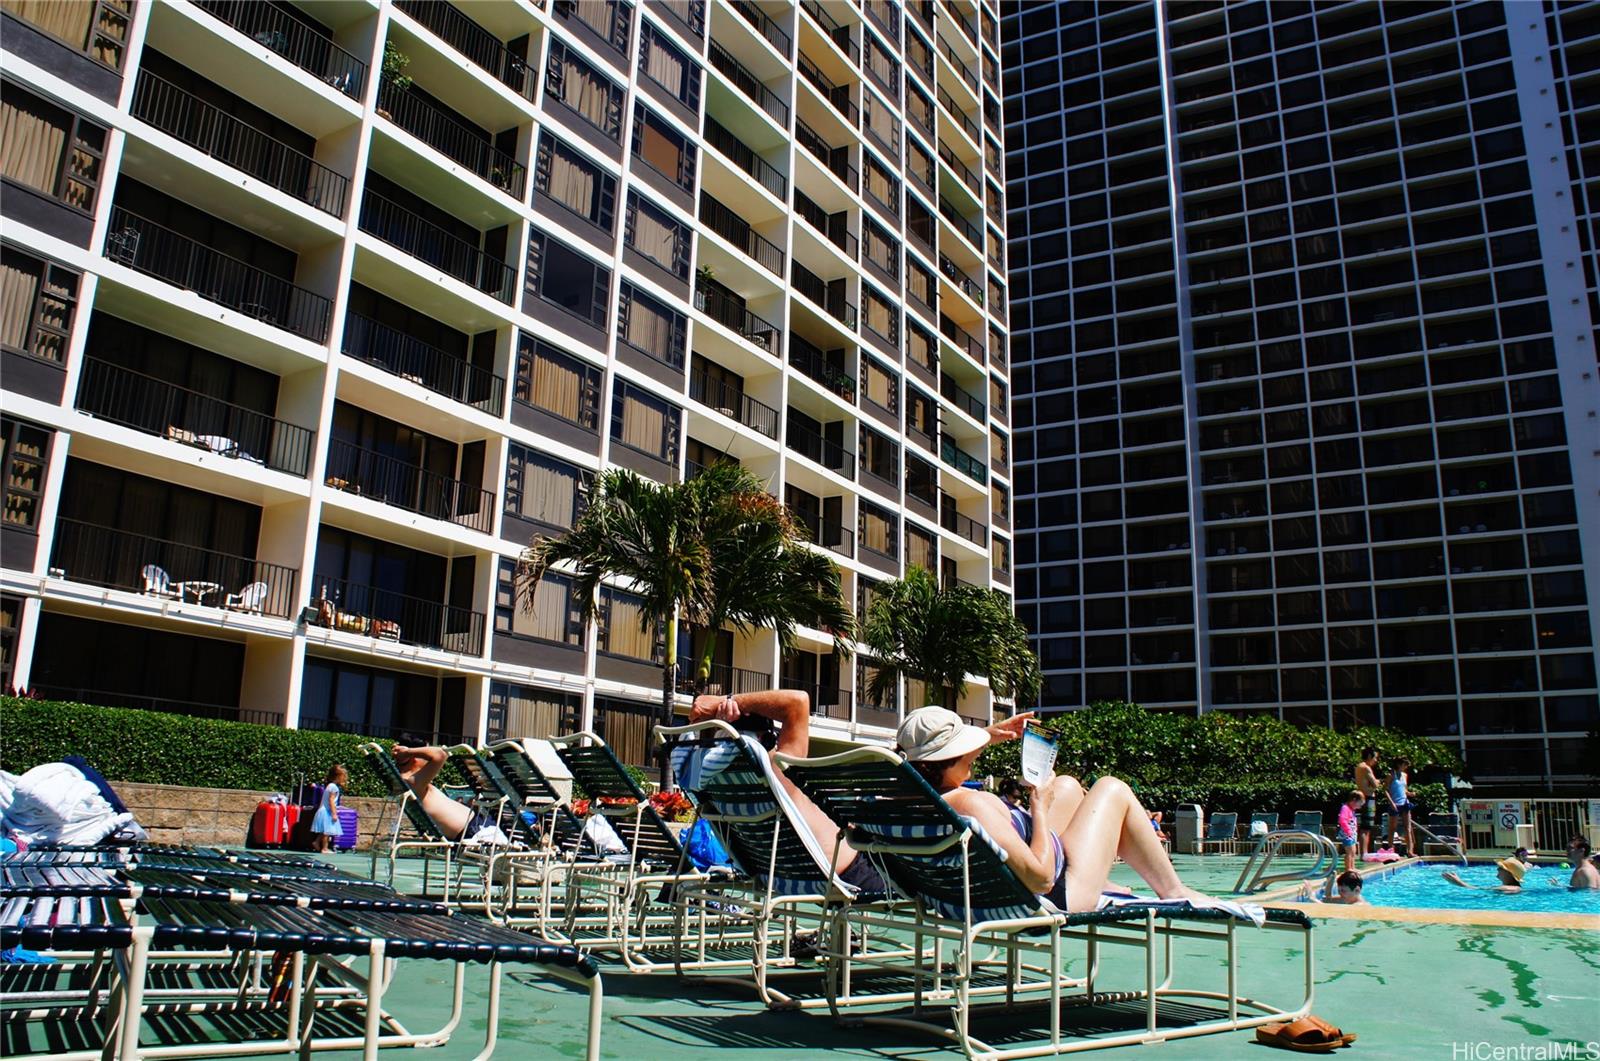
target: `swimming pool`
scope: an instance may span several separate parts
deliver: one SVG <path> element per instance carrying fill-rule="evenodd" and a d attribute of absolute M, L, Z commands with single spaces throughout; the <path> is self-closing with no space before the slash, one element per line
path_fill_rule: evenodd
<path fill-rule="evenodd" d="M 1467 884 L 1489 887 L 1499 884 L 1494 863 L 1474 863 L 1464 867 L 1446 862 L 1431 862 L 1419 865 L 1406 866 L 1367 878 L 1363 890 L 1368 903 L 1380 907 L 1512 911 L 1550 913 L 1600 914 L 1600 890 L 1571 891 L 1565 886 L 1572 872 L 1547 865 L 1536 866 L 1527 872 L 1521 894 L 1507 894 L 1459 887 L 1443 880 L 1443 872 L 1454 870 Z"/>

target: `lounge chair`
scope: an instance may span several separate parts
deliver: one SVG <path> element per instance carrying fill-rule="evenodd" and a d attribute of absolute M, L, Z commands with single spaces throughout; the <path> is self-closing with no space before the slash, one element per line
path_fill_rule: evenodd
<path fill-rule="evenodd" d="M 485 858 L 461 840 L 450 838 L 427 812 L 387 751 L 375 742 L 359 746 L 374 772 L 379 776 L 399 810 L 386 850 L 387 867 L 384 882 L 392 886 L 396 859 L 405 851 L 416 851 L 423 859 L 423 892 L 431 895 L 431 867 L 436 860 L 443 863 L 441 900 L 448 906 L 457 905 L 468 868 L 476 868 L 481 877 Z M 372 850 L 370 874 L 376 881 L 378 859 L 385 846 L 375 841 Z M 401 829 L 408 823 L 416 835 L 416 839 L 402 838 Z M 383 823 L 380 819 L 377 832 L 381 836 Z"/>
<path fill-rule="evenodd" d="M 1211 815 L 1207 823 L 1207 831 L 1203 839 L 1197 842 L 1198 853 L 1205 854 L 1208 849 L 1218 852 L 1235 853 L 1237 849 L 1236 837 L 1238 818 L 1237 812 L 1219 812 Z"/>
<path fill-rule="evenodd" d="M 1275 812 L 1253 812 L 1250 816 L 1248 824 L 1241 842 L 1253 849 L 1259 845 L 1265 837 L 1276 830 L 1278 826 L 1279 815 Z M 1265 827 L 1257 830 L 1258 822 Z"/>
<path fill-rule="evenodd" d="M 1008 1059 L 1238 1030 L 1302 1015 L 1309 1010 L 1313 984 L 1309 920 L 1299 911 L 1263 911 L 1258 908 L 1202 909 L 1156 900 L 1121 902 L 1106 898 L 1096 913 L 1063 914 L 1024 886 L 1006 864 L 999 847 L 969 819 L 959 816 L 911 767 L 885 748 L 863 748 L 823 758 L 797 759 L 778 754 L 773 759 L 847 834 L 848 839 L 913 905 L 894 908 L 844 907 L 835 917 L 846 926 L 902 932 L 950 948 L 953 968 L 938 962 L 905 970 L 917 980 L 919 1005 L 911 1014 L 887 1018 L 893 1025 L 918 1027 L 954 1038 L 969 1058 Z M 1304 996 L 1287 1011 L 1238 995 L 1238 935 L 1236 914 L 1246 914 L 1265 927 L 1303 934 L 1306 948 Z M 978 998 L 994 998 L 1009 1008 L 1020 999 L 1048 1002 L 1048 1030 L 1041 1039 L 1023 1044 L 1014 1018 L 1006 1022 L 1007 1046 L 997 1047 L 973 1037 L 969 1026 Z M 1170 942 L 1173 936 L 1216 943 L 1226 951 L 1226 990 L 1173 988 Z M 1062 1006 L 1140 1003 L 1142 1028 L 1091 1039 L 1065 1037 L 1061 1027 Z M 1121 944 L 1144 950 L 1144 984 L 1130 991 L 1108 993 L 1099 988 L 1098 947 Z M 1082 939 L 1086 949 L 1086 975 L 1076 979 L 1065 972 L 1064 943 Z M 1209 1000 L 1222 1005 L 1189 1024 L 1163 1023 L 1161 1005 L 1168 1001 L 1167 1016 L 1197 1017 L 1196 1002 Z M 850 984 L 830 975 L 829 996 L 848 1002 Z M 926 1010 L 948 1014 L 950 1031 L 930 1025 Z M 1165 943 L 1165 975 L 1158 979 L 1156 951 Z M 832 938 L 846 938 L 837 927 Z"/>

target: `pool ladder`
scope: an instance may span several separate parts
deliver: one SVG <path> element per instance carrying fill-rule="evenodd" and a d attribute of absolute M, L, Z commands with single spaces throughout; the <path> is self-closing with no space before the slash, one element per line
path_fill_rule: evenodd
<path fill-rule="evenodd" d="M 1337 870 L 1339 863 L 1337 848 L 1329 838 L 1318 833 L 1304 829 L 1283 829 L 1271 831 L 1259 838 L 1233 889 L 1235 894 L 1254 892 L 1279 881 L 1310 881 L 1330 879 Z M 1270 864 L 1286 843 L 1291 842 L 1311 846 L 1317 853 L 1317 860 L 1310 870 L 1284 872 L 1268 874 Z"/>

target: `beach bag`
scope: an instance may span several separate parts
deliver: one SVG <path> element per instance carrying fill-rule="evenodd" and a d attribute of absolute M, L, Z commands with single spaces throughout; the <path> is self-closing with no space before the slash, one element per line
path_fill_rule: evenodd
<path fill-rule="evenodd" d="M 730 865 L 730 857 L 706 820 L 698 818 L 683 836 L 683 845 L 688 858 L 698 870 L 707 871 L 714 867 L 726 867 Z"/>

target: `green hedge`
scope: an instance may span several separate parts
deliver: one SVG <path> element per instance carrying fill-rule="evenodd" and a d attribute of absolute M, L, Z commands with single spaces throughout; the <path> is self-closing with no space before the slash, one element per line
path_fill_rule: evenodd
<path fill-rule="evenodd" d="M 0 696 L 0 765 L 13 774 L 76 753 L 111 780 L 203 787 L 288 792 L 299 775 L 320 782 L 332 764 L 343 763 L 350 772 L 349 795 L 382 797 L 387 793 L 378 777 L 370 770 L 357 746 L 375 738 L 190 717 L 166 713 Z M 379 740 L 387 748 L 393 741 Z"/>
<path fill-rule="evenodd" d="M 1198 802 L 1210 811 L 1277 811 L 1285 823 L 1294 811 L 1320 809 L 1328 816 L 1352 785 L 1352 771 L 1365 745 L 1378 748 L 1381 757 L 1380 770 L 1401 755 L 1410 758 L 1412 775 L 1431 767 L 1459 774 L 1463 767 L 1455 752 L 1444 745 L 1389 729 L 1368 727 L 1341 733 L 1325 727 L 1300 727 L 1266 716 L 1213 711 L 1200 716 L 1152 712 L 1128 703 L 1099 703 L 1085 710 L 1051 716 L 1043 722 L 1061 738 L 1057 769 L 1086 780 L 1109 774 L 1126 779 L 1152 809 L 1169 809 L 1180 803 Z M 976 765 L 976 775 L 1014 776 L 1018 771 L 1018 742 L 1008 742 L 985 752 Z M 1443 810 L 1448 796 L 1442 785 L 1416 785 L 1411 789 L 1418 805 Z"/>

